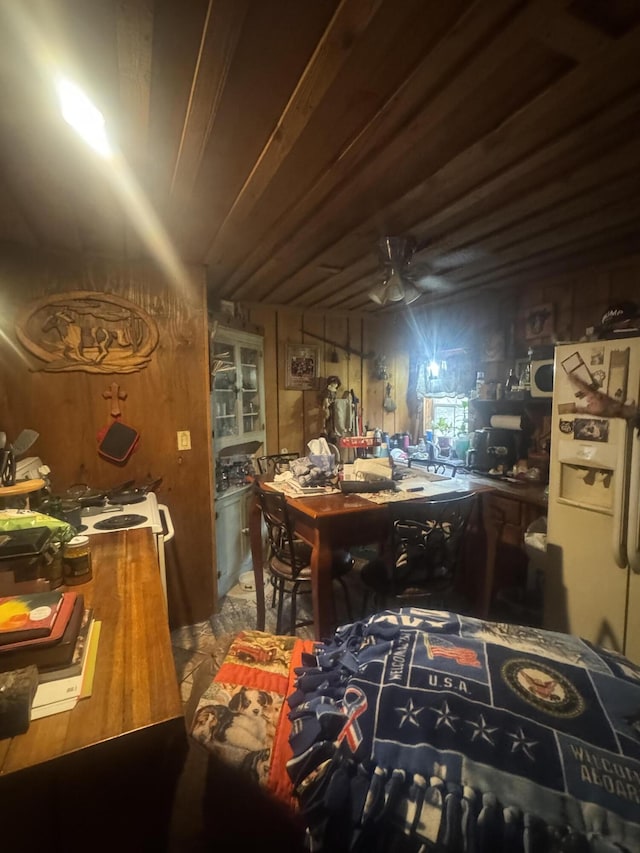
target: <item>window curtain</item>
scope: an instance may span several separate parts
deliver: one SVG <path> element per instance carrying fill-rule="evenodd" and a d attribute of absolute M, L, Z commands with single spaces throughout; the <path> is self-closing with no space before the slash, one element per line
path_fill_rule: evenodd
<path fill-rule="evenodd" d="M 470 358 L 466 352 L 445 353 L 437 355 L 435 360 L 431 361 L 424 358 L 417 360 L 415 377 L 416 381 L 415 391 L 416 397 L 420 400 L 437 397 L 464 397 L 468 396 L 475 383 L 475 368 Z"/>

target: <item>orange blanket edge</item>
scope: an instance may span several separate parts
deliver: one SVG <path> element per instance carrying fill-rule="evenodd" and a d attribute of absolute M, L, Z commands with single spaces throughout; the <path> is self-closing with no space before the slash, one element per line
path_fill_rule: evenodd
<path fill-rule="evenodd" d="M 295 668 L 302 666 L 302 653 L 314 653 L 315 640 L 296 640 L 292 654 L 289 669 L 289 681 L 282 708 L 273 745 L 273 749 L 268 782 L 268 789 L 280 800 L 284 802 L 294 810 L 297 810 L 297 802 L 293 795 L 293 785 L 287 772 L 286 766 L 293 754 L 289 741 L 291 729 L 291 722 L 288 717 L 289 707 L 286 699 L 293 691 L 296 678 Z"/>

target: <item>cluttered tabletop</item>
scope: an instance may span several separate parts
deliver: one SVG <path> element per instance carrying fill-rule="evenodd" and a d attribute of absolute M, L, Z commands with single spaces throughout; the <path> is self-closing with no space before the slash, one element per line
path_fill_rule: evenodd
<path fill-rule="evenodd" d="M 515 500 L 543 507 L 547 501 L 545 483 L 528 479 L 503 476 L 498 477 L 471 471 L 458 465 L 443 473 L 435 473 L 419 466 L 410 467 L 406 464 L 394 464 L 392 468 L 388 467 L 388 460 L 380 460 L 380 475 L 376 477 L 378 460 L 357 460 L 354 466 L 344 465 L 344 479 L 331 486 L 303 487 L 296 482 L 296 478 L 290 476 L 278 477 L 268 485 L 285 493 L 292 501 L 304 500 L 307 506 L 315 506 L 320 513 L 326 512 L 331 505 L 336 505 L 334 496 L 341 495 L 344 499 L 340 501 L 340 511 L 365 505 L 433 497 L 473 491 L 498 493 Z"/>

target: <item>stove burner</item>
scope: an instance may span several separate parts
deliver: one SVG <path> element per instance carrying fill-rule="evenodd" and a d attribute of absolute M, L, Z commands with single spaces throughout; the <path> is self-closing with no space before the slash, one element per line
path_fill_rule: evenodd
<path fill-rule="evenodd" d="M 142 503 L 145 499 L 147 495 L 133 492 L 125 492 L 121 493 L 116 493 L 110 496 L 107 500 L 108 505 L 120 505 Z"/>
<path fill-rule="evenodd" d="M 133 527 L 142 524 L 148 520 L 145 516 L 137 514 L 119 514 L 117 515 L 112 515 L 95 523 L 94 528 L 101 530 L 118 530 Z"/>
<path fill-rule="evenodd" d="M 80 524 L 80 525 L 74 527 L 77 533 L 81 533 L 87 530 L 88 529 L 88 525 L 84 524 Z"/>

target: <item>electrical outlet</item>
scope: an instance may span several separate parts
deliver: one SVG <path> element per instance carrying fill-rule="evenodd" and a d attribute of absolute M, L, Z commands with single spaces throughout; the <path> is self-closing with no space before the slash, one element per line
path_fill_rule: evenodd
<path fill-rule="evenodd" d="M 177 431 L 177 440 L 178 450 L 191 450 L 191 438 L 189 429 L 182 431 Z"/>

